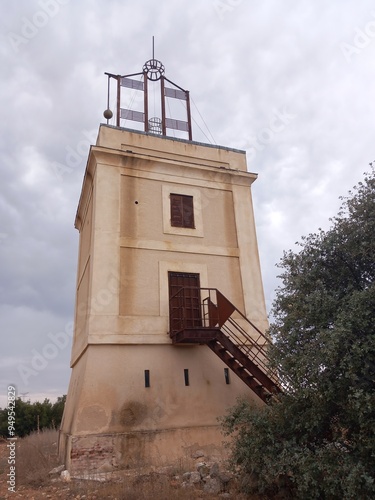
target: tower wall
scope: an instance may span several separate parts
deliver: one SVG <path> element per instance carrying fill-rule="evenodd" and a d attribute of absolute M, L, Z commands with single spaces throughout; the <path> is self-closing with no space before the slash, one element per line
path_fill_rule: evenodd
<path fill-rule="evenodd" d="M 208 453 L 223 454 L 222 437 L 217 419 L 241 396 L 258 402 L 257 396 L 233 373 L 229 385 L 225 379 L 223 362 L 205 345 L 173 346 L 169 333 L 169 272 L 199 274 L 200 287 L 218 288 L 238 309 L 263 331 L 268 328 L 258 254 L 250 186 L 257 176 L 246 171 L 245 152 L 151 135 L 101 125 L 96 146 L 90 150 L 75 224 L 80 233 L 74 337 L 72 352 L 72 374 L 61 430 L 60 449 L 66 465 L 72 469 L 105 469 L 146 465 L 165 465 L 190 456 L 197 449 L 206 448 Z M 172 193 L 193 197 L 195 228 L 171 226 L 170 197 Z M 149 387 L 145 387 L 145 369 L 149 375 Z M 189 379 L 186 386 L 186 369 Z"/>

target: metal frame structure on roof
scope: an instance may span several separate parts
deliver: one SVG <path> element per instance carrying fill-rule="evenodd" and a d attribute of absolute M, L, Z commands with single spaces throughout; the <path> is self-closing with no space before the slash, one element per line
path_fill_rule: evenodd
<path fill-rule="evenodd" d="M 165 69 L 163 64 L 153 57 L 144 64 L 143 71 L 124 75 L 117 75 L 110 73 L 105 73 L 108 77 L 108 96 L 107 109 L 104 114 L 107 119 L 107 123 L 112 114 L 109 109 L 110 89 L 110 79 L 116 80 L 117 84 L 117 91 L 115 121 L 117 127 L 120 127 L 120 120 L 124 119 L 144 123 L 144 132 L 150 132 L 166 136 L 168 128 L 180 131 L 186 132 L 189 140 L 192 140 L 192 128 L 190 102 L 190 97 L 189 92 L 176 84 L 164 76 Z M 127 88 L 143 92 L 143 112 L 121 107 L 121 88 Z M 149 85 L 159 81 L 160 79 L 160 89 L 161 117 L 155 117 L 149 118 Z M 166 116 L 166 98 L 178 99 L 186 102 L 186 120 L 182 120 L 171 118 Z M 139 81 L 132 77 L 143 75 L 143 81 Z"/>

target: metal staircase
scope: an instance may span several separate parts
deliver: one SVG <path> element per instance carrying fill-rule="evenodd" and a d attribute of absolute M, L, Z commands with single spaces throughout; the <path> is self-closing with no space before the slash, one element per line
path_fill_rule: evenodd
<path fill-rule="evenodd" d="M 266 348 L 270 345 L 270 339 L 264 334 L 250 321 L 217 289 L 210 288 L 182 287 L 170 299 L 170 335 L 174 344 L 192 343 L 205 344 L 237 375 L 266 403 L 282 392 L 278 382 L 276 370 L 271 370 Z"/>

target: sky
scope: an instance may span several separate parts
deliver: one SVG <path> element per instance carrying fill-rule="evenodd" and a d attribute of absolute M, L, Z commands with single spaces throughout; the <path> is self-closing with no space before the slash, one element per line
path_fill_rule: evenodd
<path fill-rule="evenodd" d="M 247 151 L 248 170 L 259 175 L 252 189 L 267 311 L 271 311 L 280 271 L 276 266 L 286 249 L 295 249 L 302 236 L 330 226 L 329 219 L 338 212 L 341 197 L 360 181 L 374 157 L 375 4 L 370 0 L 266 0 L 79 0 L 19 0 L 15 2 L 0 0 L 1 127 L 0 140 L 0 316 L 1 333 L 0 368 L 0 407 L 6 407 L 8 386 L 15 385 L 19 396 L 26 400 L 55 399 L 68 391 L 78 245 L 78 234 L 73 225 L 90 143 L 94 143 L 107 101 L 107 72 L 122 75 L 141 71 L 144 63 L 152 57 L 152 35 L 155 39 L 155 57 L 164 63 L 167 77 L 192 93 L 193 139 L 216 144 Z"/>

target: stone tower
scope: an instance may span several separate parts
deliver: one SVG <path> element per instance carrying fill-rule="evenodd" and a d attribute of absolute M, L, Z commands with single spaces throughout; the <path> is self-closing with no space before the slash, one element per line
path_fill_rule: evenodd
<path fill-rule="evenodd" d="M 166 78 L 162 64 L 153 59 L 146 63 L 139 78 L 107 74 L 117 90 L 116 126 L 101 124 L 96 145 L 90 148 L 75 224 L 80 234 L 74 334 L 71 363 L 72 373 L 60 434 L 60 454 L 66 466 L 74 471 L 85 469 L 102 471 L 151 465 L 165 465 L 189 458 L 199 448 L 208 456 L 222 455 L 222 437 L 218 420 L 240 395 L 263 404 L 277 388 L 273 375 L 268 372 L 265 352 L 267 323 L 250 188 L 257 175 L 247 171 L 245 151 L 193 142 L 188 92 Z M 161 118 L 149 118 L 148 95 L 151 84 L 157 84 L 161 97 Z M 141 92 L 141 111 L 121 108 L 122 92 L 130 90 Z M 186 120 L 167 118 L 165 103 L 167 99 L 183 100 Z M 141 131 L 121 127 L 124 117 L 142 125 Z M 187 138 L 167 136 L 168 128 L 186 134 Z M 112 114 L 108 109 L 104 115 L 109 119 Z"/>

